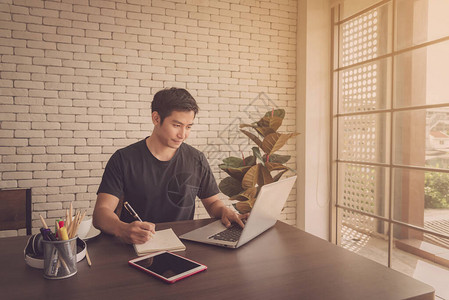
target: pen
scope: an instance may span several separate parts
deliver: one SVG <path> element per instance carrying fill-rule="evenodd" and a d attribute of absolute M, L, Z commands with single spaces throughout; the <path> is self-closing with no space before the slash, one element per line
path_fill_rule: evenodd
<path fill-rule="evenodd" d="M 48 228 L 41 228 L 40 230 L 42 235 L 45 240 L 50 241 L 57 241 L 57 239 L 53 232 Z"/>
<path fill-rule="evenodd" d="M 141 218 L 139 216 L 130 205 L 128 202 L 124 202 L 124 206 L 125 208 L 133 217 L 141 222 L 143 222 Z"/>
<path fill-rule="evenodd" d="M 55 241 L 57 241 L 57 239 L 55 235 L 51 231 L 48 227 L 44 219 L 40 214 L 39 216 L 43 226 L 45 227 L 41 228 L 41 232 L 43 236 L 46 240 Z M 68 272 L 70 272 L 67 265 L 65 261 L 61 256 L 59 259 L 67 271 Z M 58 251 L 58 250 L 59 249 L 55 248 L 57 250 L 56 254 Z"/>

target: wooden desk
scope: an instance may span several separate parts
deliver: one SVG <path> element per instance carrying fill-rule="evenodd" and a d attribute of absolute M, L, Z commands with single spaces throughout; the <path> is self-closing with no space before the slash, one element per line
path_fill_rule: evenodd
<path fill-rule="evenodd" d="M 341 248 L 281 222 L 277 222 L 276 226 L 239 249 L 228 249 L 184 241 L 188 249 L 180 254 L 208 265 L 208 270 L 171 285 L 167 284 L 128 266 L 127 261 L 136 256 L 133 247 L 122 243 L 113 237 L 102 234 L 88 242 L 89 253 L 93 263 L 90 269 L 85 260 L 78 263 L 78 273 L 71 278 L 60 280 L 47 280 L 43 278 L 41 270 L 31 268 L 25 264 L 22 253 L 27 237 L 17 237 L 0 239 L 0 290 L 3 299 L 165 299 L 354 299 L 434 299 L 434 289 L 428 285 Z M 171 223 L 158 224 L 157 229 L 172 227 L 178 235 L 209 222 L 211 220 L 196 220 Z"/>

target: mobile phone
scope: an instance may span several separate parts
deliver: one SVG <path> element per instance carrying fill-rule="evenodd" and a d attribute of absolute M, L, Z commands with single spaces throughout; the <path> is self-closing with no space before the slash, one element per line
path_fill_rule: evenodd
<path fill-rule="evenodd" d="M 207 269 L 207 266 L 171 252 L 165 251 L 158 252 L 136 258 L 129 261 L 129 265 L 152 275 L 168 283 L 172 283 Z"/>

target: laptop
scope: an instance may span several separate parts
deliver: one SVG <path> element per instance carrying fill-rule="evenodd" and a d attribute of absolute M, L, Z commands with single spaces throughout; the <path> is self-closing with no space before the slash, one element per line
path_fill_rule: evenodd
<path fill-rule="evenodd" d="M 194 230 L 180 236 L 181 239 L 193 241 L 220 246 L 231 248 L 238 248 L 261 234 L 270 228 L 274 226 L 280 215 L 285 203 L 296 180 L 297 175 L 277 181 L 270 184 L 263 185 L 260 190 L 254 205 L 243 229 L 237 224 L 232 224 L 230 228 L 225 228 L 220 219 L 207 225 Z"/>

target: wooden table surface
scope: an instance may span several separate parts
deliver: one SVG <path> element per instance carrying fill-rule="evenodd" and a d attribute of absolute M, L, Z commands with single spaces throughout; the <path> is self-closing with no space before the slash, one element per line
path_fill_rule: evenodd
<path fill-rule="evenodd" d="M 72 277 L 60 280 L 48 280 L 43 278 L 42 270 L 31 268 L 24 263 L 23 251 L 28 237 L 0 238 L 0 299 L 166 299 L 353 299 L 434 299 L 434 289 L 423 283 L 330 243 L 282 222 L 277 222 L 274 227 L 239 249 L 231 249 L 185 241 L 186 250 L 178 253 L 208 266 L 208 270 L 172 284 L 167 284 L 129 266 L 127 262 L 136 256 L 133 247 L 125 244 L 113 237 L 103 234 L 88 241 L 88 249 L 93 265 L 89 268 L 85 260 L 78 263 L 78 273 Z M 211 219 L 158 224 L 157 230 L 171 227 L 179 235 L 210 222 Z"/>

